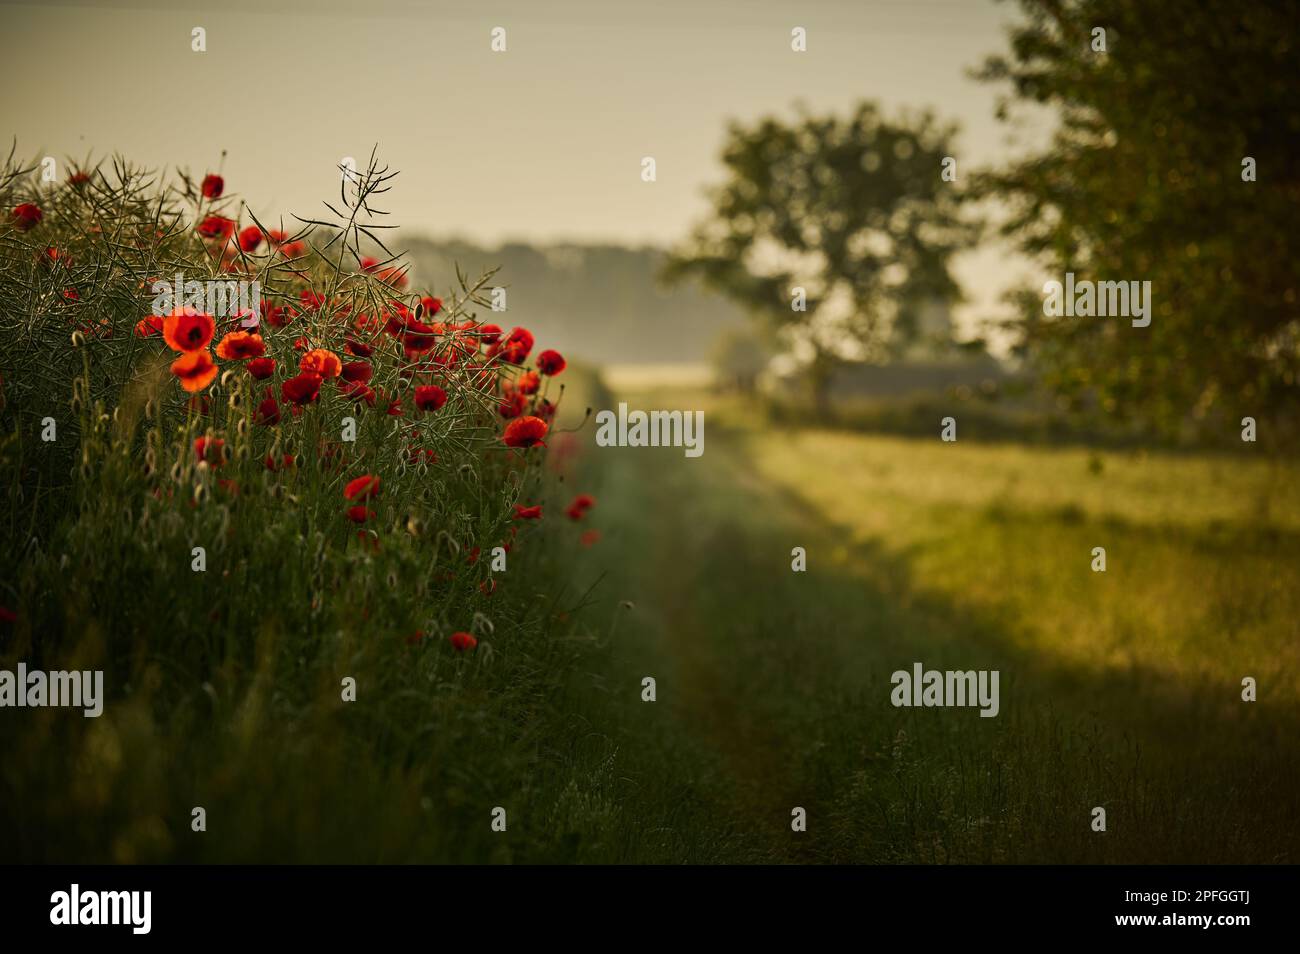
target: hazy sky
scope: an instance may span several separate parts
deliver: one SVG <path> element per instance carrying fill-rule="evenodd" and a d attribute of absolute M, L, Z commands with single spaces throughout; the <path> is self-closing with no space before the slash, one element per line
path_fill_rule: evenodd
<path fill-rule="evenodd" d="M 962 123 L 958 172 L 1008 153 L 1008 130 L 992 118 L 997 90 L 969 79 L 965 71 L 1006 46 L 1005 24 L 1019 15 L 1016 5 L 988 0 L 651 0 L 641 3 L 595 0 L 418 3 L 413 0 L 274 0 L 274 13 L 258 0 L 16 3 L 0 0 L 5 125 L 24 156 L 121 153 L 150 166 L 186 166 L 198 174 L 217 169 L 223 149 L 227 188 L 247 199 L 260 217 L 318 212 L 322 198 L 337 194 L 337 163 L 346 155 L 363 162 L 373 145 L 400 175 L 390 196 L 391 224 L 440 236 L 459 235 L 482 241 L 566 238 L 671 244 L 706 210 L 702 187 L 717 180 L 725 120 L 789 112 L 796 99 L 818 110 L 845 110 L 862 97 L 879 100 L 889 109 L 927 106 Z M 1002 252 L 990 248 L 959 260 L 957 274 L 974 298 L 968 319 L 1017 275 Z M 808 30 L 808 52 L 792 52 L 789 32 L 797 25 Z M 658 182 L 641 182 L 641 157 L 656 158 Z M 207 53 L 191 52 L 191 29 L 206 28 Z M 508 51 L 491 52 L 490 30 L 505 27 Z"/>

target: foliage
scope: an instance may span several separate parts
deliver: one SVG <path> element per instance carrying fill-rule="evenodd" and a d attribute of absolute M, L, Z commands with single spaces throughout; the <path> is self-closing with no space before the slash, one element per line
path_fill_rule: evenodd
<path fill-rule="evenodd" d="M 918 311 L 930 303 L 955 301 L 959 291 L 948 270 L 949 255 L 974 237 L 974 227 L 959 215 L 956 190 L 942 178 L 942 159 L 952 155 L 953 126 L 940 124 L 930 113 L 887 120 L 872 103 L 862 103 L 849 117 L 819 116 L 801 110 L 792 124 L 770 116 L 750 126 L 732 123 L 722 155 L 728 180 L 712 191 L 712 212 L 671 257 L 665 274 L 674 279 L 694 273 L 779 329 L 795 356 L 804 364 L 814 396 L 824 404 L 826 383 L 836 364 L 846 358 L 882 358 L 915 337 Z M 795 286 L 806 290 L 806 311 L 791 307 Z"/>
<path fill-rule="evenodd" d="M 520 505 L 549 505 L 544 447 L 512 438 L 521 422 L 543 437 L 559 402 L 549 374 L 526 370 L 533 336 L 478 321 L 486 274 L 439 299 L 410 293 L 402 258 L 385 250 L 377 204 L 393 177 L 372 158 L 318 219 L 299 219 L 292 231 L 263 225 L 211 180 L 170 182 L 118 159 L 51 185 L 11 161 L 0 177 L 0 377 L 0 489 L 7 501 L 0 565 L 0 668 L 103 670 L 106 704 L 99 719 L 64 709 L 30 709 L 0 721 L 0 836 L 10 860 L 284 860 L 490 857 L 486 799 L 525 801 L 531 733 L 558 716 L 551 705 L 580 647 L 563 603 L 540 570 L 575 543 L 545 539 L 544 522 L 520 520 Z M 192 306 L 156 314 L 158 283 L 180 272 L 188 281 L 259 281 L 262 308 L 208 316 Z M 422 828 L 421 799 L 450 817 L 467 816 L 462 835 Z M 189 809 L 205 805 L 217 838 L 192 833 Z M 37 223 L 7 213 L 23 204 L 42 209 Z M 212 362 L 210 374 L 177 371 L 182 362 Z M 355 703 L 345 699 L 346 679 L 355 680 Z"/>
<path fill-rule="evenodd" d="M 1067 270 L 1091 280 L 1150 281 L 1154 303 L 1151 327 L 1137 330 L 1106 319 L 1045 320 L 1037 289 L 1022 295 L 1021 349 L 1072 407 L 1139 421 L 1169 432 L 1189 424 L 1204 429 L 1232 426 L 1243 415 L 1294 423 L 1300 362 L 1296 269 L 1300 231 L 1300 162 L 1292 145 L 1300 127 L 1300 108 L 1294 94 L 1294 45 L 1298 3 L 1243 4 L 1231 0 L 1153 5 L 1111 0 L 1022 0 L 1027 20 L 1012 33 L 1010 55 L 990 58 L 978 75 L 1011 88 L 1003 116 L 1016 101 L 1050 107 L 1060 118 L 1059 128 L 1048 148 L 983 176 L 979 191 L 1010 204 L 1005 231 L 1060 279 Z M 1258 181 L 1243 181 L 1243 159 L 1256 163 Z M 1093 30 L 1104 29 L 1106 50 L 1094 50 Z"/>

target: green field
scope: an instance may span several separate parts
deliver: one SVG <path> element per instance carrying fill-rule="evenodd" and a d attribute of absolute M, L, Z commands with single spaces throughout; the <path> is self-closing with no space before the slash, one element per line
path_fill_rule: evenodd
<path fill-rule="evenodd" d="M 589 555 L 590 572 L 605 571 L 603 612 L 617 615 L 604 664 L 572 692 L 571 709 L 586 713 L 580 748 L 596 748 L 618 780 L 578 787 L 608 793 L 596 814 L 618 813 L 588 858 L 638 861 L 1091 862 L 1295 862 L 1299 843 L 1298 638 L 1296 467 L 1243 457 L 1174 456 L 939 442 L 897 439 L 829 431 L 772 430 L 742 406 L 661 391 L 626 395 L 632 407 L 709 407 L 707 451 L 696 461 L 670 449 L 597 450 L 604 541 Z M 916 662 L 938 669 L 999 669 L 1002 713 L 982 720 L 975 709 L 893 708 L 889 675 Z M 658 702 L 640 702 L 640 680 L 657 678 Z M 806 547 L 808 571 L 791 572 L 791 548 Z M 807 833 L 790 831 L 791 809 L 808 810 Z M 1240 700 L 1245 675 L 1258 680 L 1259 701 Z M 1095 545 L 1107 549 L 1106 573 L 1090 569 Z M 1091 831 L 1091 810 L 1107 811 L 1107 831 Z"/>

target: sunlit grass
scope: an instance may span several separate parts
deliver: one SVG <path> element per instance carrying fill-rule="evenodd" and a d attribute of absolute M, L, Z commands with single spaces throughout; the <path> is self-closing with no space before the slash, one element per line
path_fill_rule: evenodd
<path fill-rule="evenodd" d="M 705 457 L 690 462 L 671 450 L 631 449 L 596 455 L 608 488 L 600 514 L 608 530 L 597 557 L 606 587 L 632 604 L 599 679 L 611 689 L 598 723 L 629 777 L 625 821 L 675 825 L 673 842 L 632 846 L 633 858 L 652 860 L 754 859 L 877 862 L 1273 862 L 1293 860 L 1298 849 L 1294 598 L 1286 589 L 1298 561 L 1290 536 L 1240 501 L 1262 497 L 1293 526 L 1285 495 L 1288 466 L 1213 456 L 1140 457 L 1080 450 L 898 440 L 851 433 L 775 429 L 751 406 L 699 393 L 663 390 L 619 394 L 634 407 L 705 407 L 709 433 Z M 918 661 L 934 669 L 999 669 L 1003 704 L 998 718 L 982 719 L 972 710 L 893 708 L 890 673 Z M 660 703 L 637 703 L 634 688 L 644 673 L 659 676 Z M 690 777 L 689 812 L 675 811 L 659 797 Z M 806 806 L 811 823 L 805 836 L 789 832 L 789 811 Z M 1259 679 L 1260 701 L 1241 701 L 1243 675 Z M 807 548 L 808 572 L 790 572 L 793 546 Z M 1092 573 L 1090 550 L 1107 547 L 1108 572 Z M 1092 807 L 1107 808 L 1108 832 L 1090 830 Z M 1110 476 L 1128 499 L 1096 488 Z M 646 758 L 649 750 L 700 755 Z"/>
<path fill-rule="evenodd" d="M 886 553 L 907 559 L 919 586 L 972 609 L 1000 614 L 1019 646 L 1103 670 L 1141 666 L 1185 677 L 1204 677 L 1223 682 L 1228 700 L 1244 675 L 1255 676 L 1273 692 L 1295 699 L 1300 660 L 1300 591 L 1290 583 L 1300 566 L 1300 503 L 1291 491 L 1300 477 L 1297 465 L 1242 457 L 1168 455 L 938 441 L 932 441 L 813 431 L 754 437 L 745 444 L 760 475 L 783 487 L 845 533 L 845 542 L 877 541 Z M 1106 548 L 1106 572 L 1092 571 L 1093 547 Z M 830 556 L 843 566 L 853 564 L 847 546 Z"/>

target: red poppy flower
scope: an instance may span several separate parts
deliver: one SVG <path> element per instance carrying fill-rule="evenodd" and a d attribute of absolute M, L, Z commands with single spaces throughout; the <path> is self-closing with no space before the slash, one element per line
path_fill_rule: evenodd
<path fill-rule="evenodd" d="M 38 206 L 30 203 L 23 203 L 13 209 L 11 215 L 14 225 L 19 231 L 28 231 L 40 223 L 43 217 L 43 212 Z"/>
<path fill-rule="evenodd" d="M 441 325 L 435 326 L 426 325 L 412 317 L 406 320 L 402 330 L 401 339 L 408 356 L 422 355 L 432 350 L 436 343 L 436 335 L 442 330 Z"/>
<path fill-rule="evenodd" d="M 264 236 L 260 228 L 254 225 L 250 225 L 244 229 L 239 233 L 239 247 L 245 252 L 253 252 L 260 246 L 263 240 Z"/>
<path fill-rule="evenodd" d="M 369 363 L 359 361 L 342 364 L 340 375 L 343 380 L 356 383 L 366 384 L 372 379 L 373 369 Z"/>
<path fill-rule="evenodd" d="M 162 316 L 154 316 L 150 315 L 137 322 L 134 331 L 135 335 L 139 337 L 145 337 L 160 336 L 163 334 L 164 320 Z"/>
<path fill-rule="evenodd" d="M 90 181 L 90 176 L 83 171 L 78 170 L 69 177 L 69 184 L 75 187 L 80 187 Z"/>
<path fill-rule="evenodd" d="M 472 634 L 465 632 L 454 632 L 449 638 L 450 643 L 456 652 L 462 652 L 475 649 L 477 645 L 477 640 Z"/>
<path fill-rule="evenodd" d="M 540 379 L 537 373 L 532 371 L 528 371 L 521 375 L 515 384 L 516 389 L 522 394 L 529 395 L 536 393 L 540 385 Z"/>
<path fill-rule="evenodd" d="M 245 366 L 247 370 L 255 379 L 262 380 L 268 378 L 274 373 L 275 367 L 275 363 L 274 359 L 267 357 L 256 357 L 249 361 Z"/>
<path fill-rule="evenodd" d="M 525 394 L 512 390 L 504 394 L 499 405 L 499 412 L 502 417 L 507 419 L 518 418 L 525 410 L 527 399 Z"/>
<path fill-rule="evenodd" d="M 515 519 L 539 519 L 542 515 L 542 509 L 541 505 L 526 506 L 514 504 L 515 515 Z"/>
<path fill-rule="evenodd" d="M 600 531 L 593 529 L 589 529 L 581 534 L 580 541 L 583 546 L 589 547 L 598 542 L 601 537 Z"/>
<path fill-rule="evenodd" d="M 300 361 L 300 367 L 302 371 L 318 375 L 323 378 L 334 378 L 340 376 L 342 369 L 342 363 L 340 358 L 331 351 L 324 349 L 314 349 L 306 353 Z"/>
<path fill-rule="evenodd" d="M 423 317 L 432 317 L 439 313 L 442 307 L 442 302 L 440 298 L 429 296 L 425 296 L 421 298 L 421 304 L 423 307 Z"/>
<path fill-rule="evenodd" d="M 381 315 L 384 330 L 387 334 L 397 337 L 403 333 L 407 320 L 412 317 L 404 305 L 398 304 L 394 311 L 384 310 Z"/>
<path fill-rule="evenodd" d="M 440 353 L 433 355 L 432 360 L 435 365 L 446 367 L 453 367 L 462 360 L 467 358 L 474 353 L 472 348 L 464 342 L 450 339 L 448 347 Z"/>
<path fill-rule="evenodd" d="M 14 623 L 18 619 L 16 612 L 5 606 L 0 606 L 0 622 L 9 623 Z"/>
<path fill-rule="evenodd" d="M 435 385 L 426 385 L 415 388 L 415 403 L 417 408 L 422 411 L 437 411 L 446 403 L 447 395 L 444 389 Z"/>
<path fill-rule="evenodd" d="M 535 415 L 548 422 L 553 418 L 556 410 L 556 405 L 550 402 L 549 399 L 544 399 L 535 407 Z"/>
<path fill-rule="evenodd" d="M 295 315 L 294 311 L 286 306 L 273 305 L 268 301 L 264 300 L 261 304 L 263 318 L 271 327 L 278 328 L 284 327 L 290 323 Z"/>
<path fill-rule="evenodd" d="M 497 379 L 497 372 L 486 365 L 473 362 L 467 370 L 467 382 L 471 387 L 484 392 L 491 391 L 495 386 Z"/>
<path fill-rule="evenodd" d="M 234 331 L 226 334 L 215 348 L 217 357 L 228 360 L 238 360 L 248 358 L 259 358 L 265 354 L 265 346 L 261 335 L 242 331 Z"/>
<path fill-rule="evenodd" d="M 478 330 L 478 338 L 485 344 L 490 346 L 495 345 L 499 342 L 503 333 L 502 329 L 498 325 L 492 324 L 484 324 Z"/>
<path fill-rule="evenodd" d="M 503 436 L 504 443 L 510 447 L 527 448 L 535 446 L 545 446 L 543 439 L 549 430 L 547 423 L 537 417 L 527 416 L 514 420 L 507 426 Z"/>
<path fill-rule="evenodd" d="M 305 289 L 300 293 L 299 298 L 305 310 L 309 312 L 318 312 L 325 303 L 325 297 L 322 295 L 310 289 Z"/>
<path fill-rule="evenodd" d="M 288 259 L 300 257 L 304 255 L 306 251 L 306 244 L 302 241 L 296 241 L 282 244 L 278 249 L 279 254 Z"/>
<path fill-rule="evenodd" d="M 591 509 L 595 504 L 594 498 L 589 494 L 578 494 L 566 510 L 566 513 L 571 519 L 576 521 L 582 519 L 587 510 Z"/>
<path fill-rule="evenodd" d="M 211 239 L 220 238 L 229 238 L 234 232 L 236 224 L 233 220 L 222 216 L 212 215 L 203 219 L 197 227 L 198 233 L 205 238 Z"/>
<path fill-rule="evenodd" d="M 400 290 L 406 288 L 408 281 L 408 276 L 406 270 L 406 266 L 392 266 L 381 270 L 375 273 L 375 277 L 380 281 L 393 287 Z"/>
<path fill-rule="evenodd" d="M 279 423 L 281 419 L 281 412 L 278 404 L 273 396 L 267 395 L 259 405 L 257 411 L 257 418 L 260 423 L 267 426 L 271 426 Z"/>
<path fill-rule="evenodd" d="M 202 195 L 206 199 L 212 200 L 220 197 L 224 190 L 224 180 L 221 176 L 214 174 L 207 174 L 203 180 L 201 186 Z"/>
<path fill-rule="evenodd" d="M 376 516 L 375 512 L 362 505 L 356 505 L 348 508 L 347 513 L 348 519 L 358 524 L 363 523 Z"/>
<path fill-rule="evenodd" d="M 349 481 L 344 490 L 344 496 L 348 501 L 373 499 L 379 494 L 380 478 L 373 475 L 364 475 Z"/>
<path fill-rule="evenodd" d="M 304 372 L 283 382 L 281 388 L 281 395 L 283 399 L 299 406 L 316 401 L 319 397 L 320 388 L 323 380 L 320 375 L 308 372 Z"/>
<path fill-rule="evenodd" d="M 530 352 L 534 344 L 534 336 L 527 329 L 516 327 L 500 346 L 499 354 L 507 363 L 522 364 Z"/>
<path fill-rule="evenodd" d="M 352 330 L 356 335 L 368 340 L 377 336 L 383 326 L 383 322 L 373 314 L 365 312 L 360 312 L 352 320 Z"/>
<path fill-rule="evenodd" d="M 194 450 L 198 460 L 207 462 L 213 466 L 218 466 L 224 462 L 225 455 L 224 451 L 225 441 L 219 438 L 210 438 L 206 436 L 201 436 L 194 441 Z"/>
<path fill-rule="evenodd" d="M 185 308 L 174 312 L 163 319 L 163 335 L 166 342 L 174 351 L 189 352 L 206 349 L 215 334 L 215 321 L 211 316 L 197 311 L 192 308 Z"/>
<path fill-rule="evenodd" d="M 549 349 L 540 353 L 537 358 L 537 364 L 538 370 L 541 374 L 550 376 L 557 375 L 565 369 L 568 364 L 559 352 Z"/>
<path fill-rule="evenodd" d="M 376 401 L 376 393 L 369 385 L 361 381 L 349 381 L 341 378 L 338 387 L 341 395 L 352 401 L 363 401 L 372 408 Z"/>
<path fill-rule="evenodd" d="M 201 391 L 211 384 L 217 374 L 218 369 L 209 352 L 205 349 L 186 352 L 173 362 L 170 369 L 187 392 L 193 393 Z"/>

